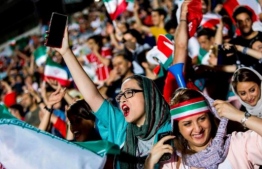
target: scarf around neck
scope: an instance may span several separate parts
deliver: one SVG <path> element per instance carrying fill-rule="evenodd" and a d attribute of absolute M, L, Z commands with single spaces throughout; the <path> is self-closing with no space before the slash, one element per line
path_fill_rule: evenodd
<path fill-rule="evenodd" d="M 212 113 L 217 117 L 221 120 L 220 121 L 216 135 L 208 146 L 208 147 L 201 151 L 197 153 L 191 155 L 187 155 L 183 158 L 187 166 L 200 168 L 211 169 L 217 169 L 219 164 L 223 162 L 227 156 L 230 144 L 230 140 L 231 136 L 229 135 L 226 136 L 226 129 L 228 121 L 228 119 L 224 118 L 219 118 L 218 114 L 213 106 L 213 104 L 214 100 L 207 96 L 201 93 L 207 100 Z"/>
<path fill-rule="evenodd" d="M 256 116 L 260 118 L 262 118 L 262 92 L 261 90 L 260 97 L 260 98 L 255 106 L 252 106 L 247 103 L 246 103 L 243 101 L 242 100 L 234 89 L 232 85 L 232 82 L 231 85 L 232 90 L 234 93 L 238 98 L 240 102 L 246 109 L 250 114 Z M 247 69 L 251 71 L 256 74 L 259 78 L 261 80 L 260 89 L 262 89 L 262 76 L 255 70 L 251 68 L 245 67 L 244 67 L 237 69 L 234 73 L 233 78 L 237 72 L 241 69 Z"/>
<path fill-rule="evenodd" d="M 142 79 L 144 99 L 145 99 L 145 107 L 146 117 L 144 125 L 138 127 L 134 124 L 130 123 L 127 125 L 127 129 L 126 140 L 124 146 L 121 151 L 119 158 L 120 164 L 121 169 L 136 168 L 139 159 L 136 158 L 136 151 L 138 144 L 138 139 L 143 140 L 148 140 L 154 136 L 157 132 L 165 123 L 170 122 L 170 115 L 169 111 L 170 111 L 168 103 L 164 99 L 161 93 L 156 86 L 154 82 L 147 78 L 139 75 L 134 76 L 140 76 Z"/>

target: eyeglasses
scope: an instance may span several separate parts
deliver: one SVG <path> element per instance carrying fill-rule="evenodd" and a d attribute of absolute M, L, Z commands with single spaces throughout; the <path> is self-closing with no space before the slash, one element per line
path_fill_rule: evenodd
<path fill-rule="evenodd" d="M 124 96 L 126 100 L 127 99 L 133 97 L 134 93 L 141 92 L 143 92 L 143 90 L 133 89 L 129 89 L 125 91 L 126 92 L 120 93 L 118 94 L 115 98 L 117 102 L 120 102 L 122 96 Z"/>

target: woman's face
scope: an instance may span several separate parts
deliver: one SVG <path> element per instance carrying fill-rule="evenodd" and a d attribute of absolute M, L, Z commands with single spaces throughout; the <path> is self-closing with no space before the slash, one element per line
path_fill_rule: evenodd
<path fill-rule="evenodd" d="M 187 140 L 188 144 L 191 149 L 196 151 L 198 152 L 206 148 L 211 139 L 211 123 L 209 117 L 207 113 L 203 113 L 188 117 L 183 119 L 178 122 L 179 131 L 183 137 Z"/>
<path fill-rule="evenodd" d="M 122 94 L 122 97 L 120 99 L 120 107 L 127 122 L 131 123 L 135 123 L 139 127 L 143 125 L 145 120 L 146 113 L 145 112 L 145 103 L 144 99 L 143 92 L 133 92 L 133 96 L 131 97 L 126 99 Z M 139 90 L 143 90 L 139 86 L 136 80 L 132 79 L 128 79 L 124 81 L 121 88 L 121 93 L 119 94 L 125 93 L 123 92 L 128 91 L 132 92 L 132 89 Z"/>
<path fill-rule="evenodd" d="M 250 105 L 251 106 L 255 106 L 260 98 L 261 92 L 260 87 L 257 83 L 253 82 L 238 82 L 236 88 L 237 89 L 237 93 L 243 102 L 244 102 Z"/>
<path fill-rule="evenodd" d="M 92 140 L 91 137 L 92 137 L 91 133 L 94 128 L 94 124 L 95 125 L 93 120 L 87 120 L 83 118 L 73 115 L 68 115 L 68 118 L 70 122 L 70 129 L 74 136 L 74 139 L 79 142 L 87 141 Z"/>

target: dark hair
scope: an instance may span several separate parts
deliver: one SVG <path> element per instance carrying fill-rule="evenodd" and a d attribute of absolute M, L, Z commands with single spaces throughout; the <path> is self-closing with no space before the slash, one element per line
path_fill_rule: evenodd
<path fill-rule="evenodd" d="M 161 15 L 164 16 L 165 19 L 167 15 L 167 12 L 162 8 L 155 8 L 157 9 L 153 9 L 152 12 L 157 12 L 161 17 Z"/>
<path fill-rule="evenodd" d="M 144 69 L 142 65 L 143 62 L 147 62 L 146 55 L 146 53 L 151 49 L 145 49 L 137 55 L 137 60 L 140 66 Z"/>
<path fill-rule="evenodd" d="M 248 14 L 251 19 L 252 19 L 253 14 L 252 11 L 250 11 L 247 7 L 243 6 L 239 6 L 235 8 L 233 12 L 233 17 L 236 22 L 236 19 L 237 15 L 242 14 L 240 13 L 244 13 Z"/>
<path fill-rule="evenodd" d="M 178 19 L 171 19 L 167 21 L 164 26 L 165 30 L 168 32 L 172 29 L 176 29 L 178 25 L 177 20 Z"/>
<path fill-rule="evenodd" d="M 206 5 L 207 6 L 211 5 L 209 4 L 209 0 L 204 0 L 204 2 Z"/>
<path fill-rule="evenodd" d="M 127 50 L 129 49 L 126 49 L 126 46 L 124 50 L 121 50 L 115 53 L 113 57 L 113 59 L 117 57 L 121 57 L 125 60 L 131 63 L 130 71 L 133 72 L 133 65 L 132 60 L 133 62 L 132 53 Z"/>
<path fill-rule="evenodd" d="M 207 36 L 207 37 L 209 40 L 213 37 L 215 36 L 215 31 L 209 28 L 202 28 L 198 30 L 197 33 L 197 37 L 199 38 L 201 36 Z"/>
<path fill-rule="evenodd" d="M 259 87 L 261 83 L 261 82 L 260 78 L 252 71 L 248 69 L 239 69 L 238 71 L 234 73 L 232 80 L 232 82 L 231 82 L 233 87 L 236 92 L 237 90 L 237 86 L 238 82 L 255 82 Z"/>
<path fill-rule="evenodd" d="M 192 154 L 196 153 L 194 150 L 188 149 L 188 145 L 187 141 L 182 135 L 179 130 L 178 122 L 179 121 L 175 120 L 173 122 L 173 129 L 172 129 L 174 136 L 176 136 L 174 140 L 174 145 L 178 151 L 179 150 L 182 154 L 183 155 L 188 154 Z M 179 88 L 174 94 L 171 100 L 170 106 L 186 101 L 190 99 L 201 97 L 204 97 L 201 93 L 193 89 L 181 88 Z M 213 113 L 209 112 L 211 113 L 207 113 L 211 124 L 211 137 L 214 138 L 217 130 L 217 120 L 213 114 Z M 206 103 L 210 106 L 209 102 L 207 100 Z"/>
<path fill-rule="evenodd" d="M 25 113 L 23 109 L 23 106 L 19 104 L 14 104 L 12 105 L 8 108 L 13 109 L 14 109 L 18 111 L 21 117 L 24 117 L 25 115 Z"/>
<path fill-rule="evenodd" d="M 129 34 L 127 33 L 131 34 L 135 39 L 136 37 L 137 43 L 142 44 L 144 44 L 144 40 L 141 33 L 135 29 L 131 29 L 127 30 L 124 34 Z M 125 40 L 122 41 L 125 42 Z"/>
<path fill-rule="evenodd" d="M 138 85 L 142 90 L 143 88 L 143 81 L 140 75 L 133 75 L 128 77 L 124 80 L 129 79 L 133 79 L 137 81 Z"/>
<path fill-rule="evenodd" d="M 102 42 L 103 37 L 100 35 L 92 35 L 94 36 L 90 36 L 87 40 L 87 41 L 92 40 L 94 40 L 97 45 L 98 43 L 98 45 L 100 48 L 103 47 L 103 40 Z"/>
<path fill-rule="evenodd" d="M 76 102 L 71 105 L 67 111 L 67 115 L 71 114 L 72 115 L 78 116 L 84 119 L 89 120 L 95 121 L 95 116 L 94 116 L 90 107 L 84 99 L 80 99 L 82 100 L 77 100 Z"/>

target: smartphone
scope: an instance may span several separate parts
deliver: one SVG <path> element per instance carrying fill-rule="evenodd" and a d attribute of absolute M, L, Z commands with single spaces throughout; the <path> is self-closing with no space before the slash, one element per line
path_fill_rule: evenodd
<path fill-rule="evenodd" d="M 48 32 L 49 32 L 47 40 L 45 44 L 47 46 L 52 47 L 61 48 L 62 44 L 62 42 L 66 25 L 67 25 L 68 16 L 66 15 L 54 12 L 53 11 L 50 21 L 49 28 Z"/>
<path fill-rule="evenodd" d="M 160 158 L 159 162 L 164 161 L 170 160 L 171 158 L 171 154 L 170 153 L 166 153 Z M 168 132 L 159 133 L 158 136 L 158 141 L 162 139 L 164 137 L 172 134 L 172 132 L 170 131 L 166 131 Z M 163 143 L 166 144 L 172 145 L 172 140 L 167 140 L 167 141 Z"/>

